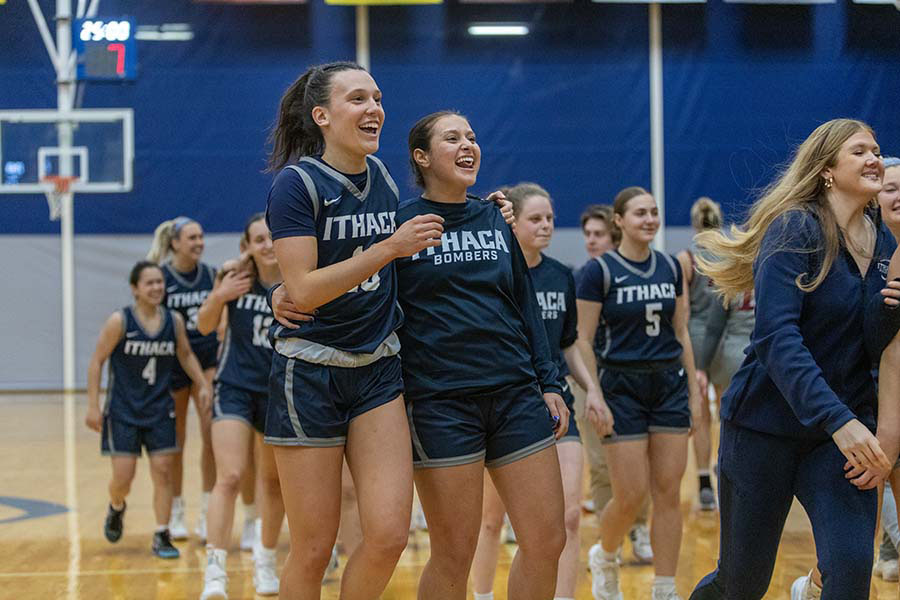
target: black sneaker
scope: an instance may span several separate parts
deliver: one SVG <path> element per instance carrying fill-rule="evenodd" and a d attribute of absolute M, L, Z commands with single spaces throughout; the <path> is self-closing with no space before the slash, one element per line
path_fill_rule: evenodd
<path fill-rule="evenodd" d="M 180 557 L 180 552 L 172 543 L 170 533 L 168 529 L 154 533 L 152 548 L 153 553 L 158 557 L 165 559 L 176 559 Z"/>
<path fill-rule="evenodd" d="M 123 507 L 120 511 L 115 509 L 109 505 L 104 528 L 104 533 L 107 540 L 112 543 L 116 542 L 121 538 L 123 531 L 123 516 L 127 507 L 123 502 Z"/>

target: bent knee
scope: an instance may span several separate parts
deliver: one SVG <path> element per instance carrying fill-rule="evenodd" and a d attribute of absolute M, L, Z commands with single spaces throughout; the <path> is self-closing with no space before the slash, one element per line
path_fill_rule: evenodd
<path fill-rule="evenodd" d="M 362 541 L 366 548 L 386 560 L 396 560 L 406 548 L 409 536 L 409 531 L 407 526 L 402 528 L 378 528 L 374 531 L 367 533 L 364 532 Z"/>
<path fill-rule="evenodd" d="M 242 481 L 242 475 L 241 470 L 225 468 L 223 469 L 219 469 L 216 474 L 216 486 L 221 486 L 223 490 L 228 493 L 236 492 L 240 489 Z"/>
<path fill-rule="evenodd" d="M 567 508 L 565 512 L 565 529 L 568 535 L 577 535 L 581 519 L 581 506 L 577 504 Z"/>

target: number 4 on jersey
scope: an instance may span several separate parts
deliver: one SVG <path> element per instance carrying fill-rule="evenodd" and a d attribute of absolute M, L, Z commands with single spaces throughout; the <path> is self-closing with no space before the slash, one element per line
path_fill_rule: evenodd
<path fill-rule="evenodd" d="M 155 385 L 156 377 L 156 357 L 151 357 L 148 361 L 146 365 L 141 374 L 141 377 L 147 381 L 150 386 Z"/>

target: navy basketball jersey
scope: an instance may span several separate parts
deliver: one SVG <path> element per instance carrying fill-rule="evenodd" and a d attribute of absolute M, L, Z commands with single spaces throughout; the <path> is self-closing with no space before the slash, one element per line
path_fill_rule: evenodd
<path fill-rule="evenodd" d="M 108 372 L 108 387 L 104 413 L 118 420 L 140 426 L 150 426 L 164 418 L 169 418 L 174 406 L 169 389 L 172 371 L 176 361 L 176 339 L 174 319 L 171 311 L 160 308 L 163 318 L 159 331 L 152 335 L 147 332 L 135 316 L 132 307 L 122 308 L 124 333 L 110 356 Z"/>
<path fill-rule="evenodd" d="M 413 401 L 435 394 L 487 391 L 501 386 L 537 381 L 546 391 L 550 385 L 558 389 L 558 372 L 553 364 L 526 263 L 516 240 L 495 204 L 471 198 L 464 203 L 442 203 L 416 198 L 403 203 L 398 212 L 398 224 L 418 215 L 432 213 L 444 217 L 441 245 L 398 260 L 399 299 L 407 320 L 399 332 L 402 348 L 402 365 L 406 392 Z"/>
<path fill-rule="evenodd" d="M 268 383 L 272 359 L 272 350 L 267 333 L 273 319 L 271 310 L 267 303 L 266 296 L 267 291 L 256 279 L 249 292 L 227 303 L 228 313 L 228 323 L 216 377 L 218 381 L 255 392 L 264 393 L 268 390 Z"/>
<path fill-rule="evenodd" d="M 676 299 L 682 292 L 682 274 L 678 262 L 669 255 L 653 250 L 646 261 L 637 264 L 621 256 L 616 249 L 590 261 L 584 268 L 577 292 L 579 299 L 602 303 L 603 330 L 599 332 L 600 340 L 597 356 L 600 363 L 610 365 L 639 362 L 671 361 L 680 357 L 682 348 L 673 328 Z"/>
<path fill-rule="evenodd" d="M 290 237 L 317 237 L 318 269 L 343 261 L 390 237 L 395 230 L 395 219 L 398 203 L 398 189 L 383 163 L 373 156 L 368 156 L 365 179 L 358 179 L 356 184 L 346 175 L 335 170 L 319 158 L 304 157 L 296 164 L 284 168 L 276 177 L 268 196 L 267 221 L 274 240 Z M 402 324 L 402 313 L 398 308 L 395 267 L 391 262 L 365 281 L 320 307 L 314 320 L 300 323 L 298 329 L 288 329 L 276 324 L 272 333 L 277 338 L 297 338 L 323 346 L 353 353 L 372 353 Z"/>
<path fill-rule="evenodd" d="M 569 369 L 562 351 L 575 343 L 577 336 L 577 318 L 575 280 L 571 269 L 554 259 L 542 254 L 542 260 L 538 265 L 530 269 L 531 276 L 550 348 L 551 355 L 558 368 L 561 378 L 569 375 Z"/>
<path fill-rule="evenodd" d="M 217 343 L 215 331 L 205 336 L 197 330 L 197 312 L 212 289 L 214 284 L 216 273 L 214 268 L 204 263 L 199 263 L 194 273 L 181 273 L 170 263 L 163 263 L 162 270 L 165 278 L 166 292 L 164 303 L 166 307 L 181 314 L 184 320 L 189 341 L 193 349 L 214 347 Z"/>

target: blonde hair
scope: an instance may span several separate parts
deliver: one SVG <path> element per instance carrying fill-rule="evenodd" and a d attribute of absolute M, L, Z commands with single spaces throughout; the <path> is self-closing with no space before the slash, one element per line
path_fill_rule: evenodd
<path fill-rule="evenodd" d="M 181 216 L 174 219 L 162 222 L 155 230 L 151 247 L 146 257 L 148 261 L 160 264 L 167 258 L 172 251 L 172 241 L 178 237 L 182 228 L 189 223 L 195 223 L 195 221 L 187 217 Z"/>
<path fill-rule="evenodd" d="M 537 183 L 529 182 L 521 182 L 507 189 L 504 193 L 512 205 L 514 216 L 518 217 L 524 205 L 525 199 L 532 196 L 537 196 L 547 199 L 553 208 L 553 202 L 549 192 Z"/>
<path fill-rule="evenodd" d="M 841 236 L 836 217 L 825 195 L 825 179 L 821 176 L 824 169 L 835 166 L 840 149 L 849 138 L 862 130 L 874 135 L 873 129 L 861 121 L 848 119 L 835 119 L 818 126 L 797 149 L 792 160 L 772 184 L 763 190 L 762 195 L 751 208 L 746 222 L 739 227 L 733 225 L 728 236 L 719 230 L 707 231 L 698 234 L 695 239 L 698 246 L 705 251 L 696 255 L 697 266 L 700 272 L 710 277 L 726 303 L 753 287 L 753 265 L 758 256 L 763 238 L 774 221 L 790 211 L 803 211 L 813 214 L 822 230 L 822 240 L 816 248 L 790 247 L 789 251 L 811 253 L 822 252 L 819 272 L 813 276 L 809 273 L 800 274 L 795 281 L 798 288 L 805 292 L 813 292 L 827 276 L 840 249 Z"/>
<path fill-rule="evenodd" d="M 690 211 L 691 224 L 695 231 L 700 232 L 710 229 L 717 229 L 721 228 L 723 219 L 721 206 L 710 198 L 705 196 L 697 199 L 693 204 Z"/>

